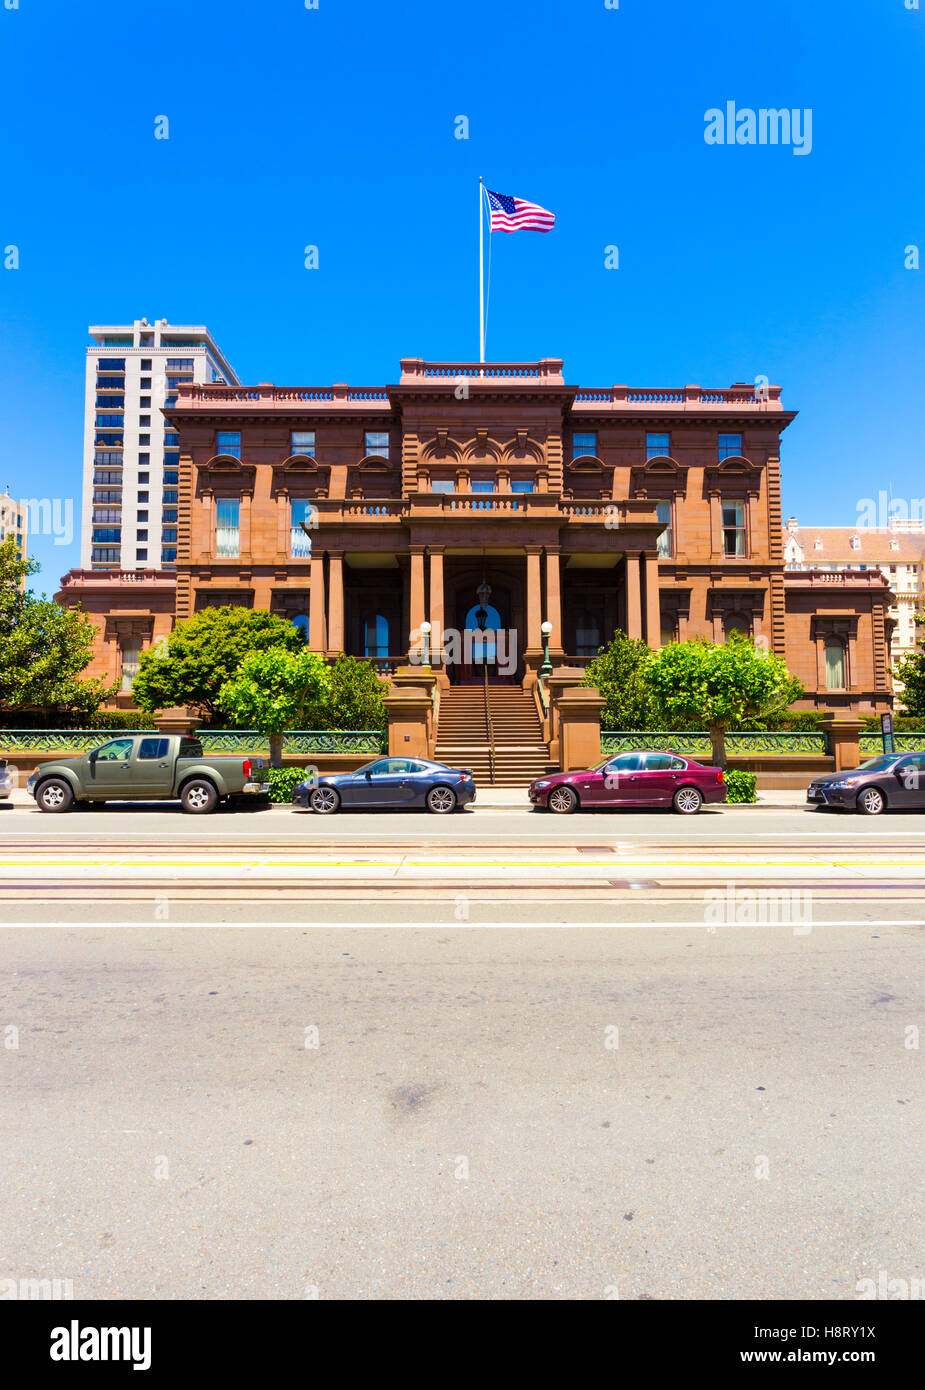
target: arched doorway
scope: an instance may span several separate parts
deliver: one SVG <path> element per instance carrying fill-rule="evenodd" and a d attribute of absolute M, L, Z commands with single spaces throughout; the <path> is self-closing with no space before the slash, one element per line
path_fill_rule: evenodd
<path fill-rule="evenodd" d="M 457 632 L 458 659 L 446 671 L 453 683 L 484 682 L 486 672 L 491 683 L 516 683 L 520 673 L 520 654 L 518 636 L 518 622 L 521 602 L 514 576 L 506 573 L 503 564 L 486 570 L 465 568 L 452 576 L 452 595 L 447 607 Z"/>

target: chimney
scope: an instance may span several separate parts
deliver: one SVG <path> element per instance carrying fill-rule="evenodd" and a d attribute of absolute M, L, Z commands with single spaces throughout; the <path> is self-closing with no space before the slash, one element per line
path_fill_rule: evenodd
<path fill-rule="evenodd" d="M 786 521 L 786 525 L 788 532 L 792 534 L 798 530 L 798 519 L 795 517 L 789 517 Z"/>

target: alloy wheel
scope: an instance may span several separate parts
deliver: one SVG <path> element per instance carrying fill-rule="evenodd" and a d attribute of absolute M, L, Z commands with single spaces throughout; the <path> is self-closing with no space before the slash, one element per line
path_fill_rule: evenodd
<path fill-rule="evenodd" d="M 675 808 L 682 814 L 693 814 L 699 811 L 702 799 L 698 791 L 690 786 L 679 790 L 674 799 Z"/>
<path fill-rule="evenodd" d="M 886 803 L 883 795 L 876 787 L 869 787 L 862 792 L 859 798 L 859 805 L 863 812 L 870 815 L 880 814 L 884 809 Z"/>
<path fill-rule="evenodd" d="M 313 811 L 320 814 L 330 814 L 337 810 L 339 798 L 334 790 L 328 787 L 316 788 L 311 796 L 310 803 Z"/>
<path fill-rule="evenodd" d="M 567 787 L 560 787 L 554 789 L 550 794 L 548 801 L 549 808 L 556 813 L 564 814 L 573 810 L 577 800 L 575 794 Z"/>
<path fill-rule="evenodd" d="M 427 805 L 429 810 L 435 813 L 445 814 L 451 812 L 456 804 L 456 798 L 453 792 L 445 787 L 435 787 L 427 794 Z"/>

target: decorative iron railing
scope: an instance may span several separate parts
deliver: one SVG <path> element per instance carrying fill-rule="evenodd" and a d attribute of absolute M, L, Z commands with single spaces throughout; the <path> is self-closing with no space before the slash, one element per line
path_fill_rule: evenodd
<path fill-rule="evenodd" d="M 603 731 L 601 738 L 602 756 L 628 751 L 672 751 L 694 758 L 711 755 L 711 742 L 708 734 L 696 731 L 660 732 Z M 734 756 L 772 755 L 777 756 L 796 755 L 825 756 L 827 752 L 827 738 L 824 732 L 752 732 L 727 734 L 725 744 L 727 755 Z"/>
<path fill-rule="evenodd" d="M 46 755 L 51 754 L 78 755 L 100 746 L 112 739 L 142 732 L 157 736 L 158 730 L 0 730 L 0 754 Z M 283 753 L 310 756 L 317 754 L 338 753 L 358 755 L 374 755 L 388 751 L 387 731 L 364 730 L 360 731 L 291 731 L 283 736 Z M 269 755 L 269 739 L 254 731 L 213 731 L 202 729 L 195 732 L 206 754 L 223 755 Z"/>
<path fill-rule="evenodd" d="M 921 732 L 894 733 L 894 740 L 897 753 L 925 752 L 925 731 Z M 866 756 L 875 756 L 883 753 L 883 741 L 881 735 L 876 733 L 862 734 L 859 738 L 859 751 Z"/>

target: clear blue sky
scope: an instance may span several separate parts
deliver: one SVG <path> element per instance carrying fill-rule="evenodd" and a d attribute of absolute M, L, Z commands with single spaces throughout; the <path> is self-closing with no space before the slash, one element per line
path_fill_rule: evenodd
<path fill-rule="evenodd" d="M 20 0 L 16 11 L 0 3 L 0 246 L 19 246 L 20 270 L 0 270 L 0 483 L 19 495 L 79 498 L 86 325 L 147 317 L 208 324 L 243 379 L 298 384 L 394 382 L 402 354 L 451 359 L 477 356 L 477 181 L 550 207 L 559 217 L 554 233 L 495 236 L 488 356 L 505 360 L 563 355 L 568 380 L 588 385 L 722 385 L 766 375 L 801 414 L 784 439 L 784 509 L 806 521 L 852 524 L 858 499 L 891 485 L 895 496 L 924 496 L 925 272 L 904 269 L 904 247 L 925 244 L 922 87 L 925 74 L 925 8 L 907 10 L 905 0 L 702 0 L 622 0 L 614 11 L 600 0 L 324 1 L 309 11 L 302 0 L 92 0 Z M 740 107 L 812 108 L 813 152 L 801 157 L 787 147 L 706 145 L 704 112 L 732 100 Z M 78 536 L 69 547 L 38 536 L 30 544 L 49 590 L 78 558 Z M 304 245 L 320 247 L 320 270 L 303 268 Z M 154 140 L 156 116 L 170 117 L 170 141 Z M 604 270 L 606 245 L 619 246 L 620 270 Z M 456 116 L 468 116 L 470 139 L 454 139 Z"/>

